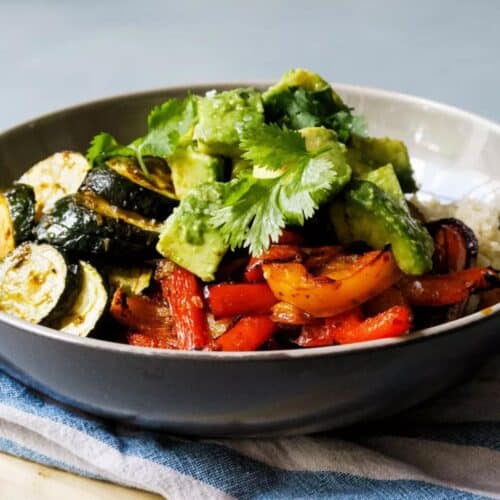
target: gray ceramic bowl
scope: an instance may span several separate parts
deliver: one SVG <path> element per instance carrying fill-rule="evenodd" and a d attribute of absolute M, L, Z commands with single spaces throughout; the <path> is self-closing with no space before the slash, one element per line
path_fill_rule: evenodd
<path fill-rule="evenodd" d="M 57 399 L 97 414 L 183 434 L 240 436 L 297 434 L 322 430 L 391 414 L 415 404 L 464 379 L 499 346 L 500 310 L 498 306 L 450 323 L 413 334 L 406 338 L 304 350 L 245 353 L 178 352 L 126 346 L 99 340 L 78 338 L 0 314 L 0 361 L 2 368 L 17 378 Z M 367 117 L 372 135 L 392 135 L 406 141 L 424 189 L 443 197 L 455 198 L 476 187 L 475 194 L 499 181 L 500 127 L 471 114 L 421 99 L 375 90 L 338 84 L 337 89 L 350 104 Z M 110 131 L 124 141 L 139 135 L 148 109 L 169 97 L 185 94 L 187 88 L 173 88 L 108 99 L 64 110 L 27 123 L 0 135 L 0 182 L 3 186 L 15 179 L 34 162 L 56 151 L 66 149 L 85 150 L 90 138 L 100 130 Z M 197 94 L 213 88 L 225 89 L 234 85 L 209 85 L 192 88 Z"/>

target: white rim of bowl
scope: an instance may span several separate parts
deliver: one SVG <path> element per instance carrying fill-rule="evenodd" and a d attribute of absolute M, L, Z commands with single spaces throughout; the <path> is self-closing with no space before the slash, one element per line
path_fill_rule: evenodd
<path fill-rule="evenodd" d="M 352 344 L 310 348 L 301 348 L 286 350 L 239 352 L 201 351 L 188 351 L 132 346 L 106 340 L 76 336 L 40 325 L 34 324 L 0 312 L 0 322 L 33 334 L 37 334 L 54 340 L 78 345 L 84 348 L 103 350 L 138 356 L 197 360 L 264 361 L 341 355 L 384 348 L 397 347 L 431 338 L 442 333 L 458 333 L 462 327 L 496 317 L 500 320 L 500 303 L 462 318 L 429 328 L 415 331 L 401 337 L 361 342 Z M 43 121 L 79 109 L 129 98 L 137 98 L 164 93 L 185 93 L 190 90 L 197 94 L 211 88 L 224 89 L 244 86 L 248 87 L 265 88 L 272 83 L 265 81 L 248 82 L 200 83 L 190 85 L 180 85 L 130 93 L 124 93 L 81 103 L 46 114 L 3 131 L 0 135 L 7 135 L 25 127 L 32 127 L 39 121 Z M 481 124 L 500 135 L 500 124 L 456 107 L 416 96 L 375 88 L 333 82 L 334 89 L 339 92 L 359 93 L 392 100 L 396 100 L 450 114 Z"/>

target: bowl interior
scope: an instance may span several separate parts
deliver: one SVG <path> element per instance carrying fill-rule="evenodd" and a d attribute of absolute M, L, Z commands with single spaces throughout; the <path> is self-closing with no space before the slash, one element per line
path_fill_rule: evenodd
<path fill-rule="evenodd" d="M 431 194 L 445 201 L 454 200 L 466 195 L 482 199 L 492 198 L 500 193 L 500 170 L 497 165 L 500 154 L 500 126 L 467 112 L 422 99 L 379 90 L 339 84 L 334 86 L 348 103 L 355 108 L 355 112 L 366 117 L 370 135 L 400 138 L 407 144 L 422 192 Z M 156 90 L 137 94 L 120 96 L 77 106 L 42 117 L 14 128 L 0 135 L 0 186 L 7 186 L 35 162 L 57 151 L 66 150 L 86 151 L 91 138 L 97 133 L 104 130 L 113 134 L 122 142 L 127 142 L 144 133 L 145 120 L 149 110 L 155 105 L 170 97 L 185 95 L 188 90 L 201 94 L 214 88 L 221 90 L 238 86 L 252 86 L 264 88 L 268 85 L 244 82 L 236 84 L 216 84 Z M 441 331 L 459 326 L 461 319 L 428 331 Z M 16 321 L 31 330 L 47 334 L 47 329 Z M 467 321 L 483 318 L 479 312 Z M 492 312 L 500 312 L 500 305 L 496 305 Z M 60 333 L 62 339 L 69 335 Z M 105 342 L 111 348 L 112 344 Z"/>

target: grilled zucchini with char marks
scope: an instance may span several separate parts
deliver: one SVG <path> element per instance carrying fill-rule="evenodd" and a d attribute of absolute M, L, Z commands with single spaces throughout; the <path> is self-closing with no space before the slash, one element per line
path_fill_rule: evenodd
<path fill-rule="evenodd" d="M 87 193 L 79 193 L 59 200 L 51 211 L 43 216 L 35 231 L 38 241 L 49 243 L 67 251 L 83 254 L 92 254 L 100 256 L 126 257 L 136 255 L 146 254 L 153 248 L 158 236 L 160 226 L 154 222 L 143 218 L 135 213 L 126 211 L 110 205 L 106 201 Z"/>
<path fill-rule="evenodd" d="M 108 293 L 102 277 L 96 269 L 90 264 L 84 261 L 80 261 L 80 265 L 82 272 L 82 281 L 79 293 L 72 307 L 67 313 L 51 323 L 50 326 L 65 332 L 78 336 L 86 336 L 93 331 L 106 310 L 108 303 Z"/>
<path fill-rule="evenodd" d="M 16 184 L 13 188 L 0 195 L 0 259 L 4 257 L 18 245 L 23 242 L 32 238 L 32 232 L 35 222 L 35 195 L 32 187 L 24 184 Z"/>
<path fill-rule="evenodd" d="M 19 179 L 19 183 L 27 184 L 33 187 L 36 197 L 36 218 L 39 219 L 43 212 L 51 209 L 57 200 L 67 195 L 76 193 L 84 179 L 90 167 L 85 157 L 79 153 L 67 151 L 55 153 L 55 154 L 39 162 L 32 167 Z"/>
<path fill-rule="evenodd" d="M 80 289 L 81 279 L 80 268 L 78 264 L 70 264 L 62 253 L 52 246 L 45 244 L 37 244 L 26 242 L 18 247 L 3 260 L 0 265 L 0 310 L 32 323 L 49 322 L 66 313 L 73 305 Z"/>
<path fill-rule="evenodd" d="M 113 205 L 126 210 L 134 211 L 143 216 L 159 220 L 164 220 L 178 203 L 171 192 L 158 187 L 154 189 L 148 180 L 140 176 L 131 160 L 124 159 L 120 163 L 120 168 L 116 161 L 111 161 L 107 164 L 98 165 L 89 171 L 80 189 L 82 191 L 90 191 L 103 198 Z M 164 188 L 169 174 L 166 170 L 162 184 Z"/>

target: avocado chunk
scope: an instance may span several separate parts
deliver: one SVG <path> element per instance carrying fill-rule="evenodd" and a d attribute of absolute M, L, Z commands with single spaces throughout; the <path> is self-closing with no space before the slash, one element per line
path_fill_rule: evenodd
<path fill-rule="evenodd" d="M 328 83 L 317 74 L 301 69 L 297 69 L 286 72 L 279 82 L 267 90 L 263 95 L 266 122 L 275 123 L 288 128 L 295 129 L 323 126 L 335 130 L 340 141 L 346 142 L 354 131 L 360 133 L 364 132 L 364 121 L 359 117 L 352 116 L 350 109 Z"/>
<path fill-rule="evenodd" d="M 396 202 L 400 204 L 407 210 L 408 210 L 402 189 L 393 167 L 390 163 L 386 165 L 378 168 L 369 172 L 362 177 L 363 179 L 371 182 L 380 188 Z"/>
<path fill-rule="evenodd" d="M 405 198 L 394 170 L 391 164 L 389 164 L 368 172 L 362 176 L 362 179 L 369 181 L 377 186 L 397 204 L 407 212 L 409 211 Z M 350 229 L 345 210 L 345 204 L 343 199 L 336 199 L 329 208 L 329 213 L 330 219 L 335 229 L 337 237 L 341 242 L 346 243 L 352 242 L 354 239 Z"/>
<path fill-rule="evenodd" d="M 373 247 L 380 249 L 390 244 L 397 263 L 401 270 L 407 274 L 414 275 L 420 275 L 432 269 L 433 241 L 427 230 L 390 196 L 372 182 L 355 180 L 345 192 L 345 216 L 353 240 L 361 240 Z M 337 237 L 342 235 L 342 225 L 341 232 L 337 231 Z M 335 226 L 335 220 L 333 216 L 332 221 Z"/>
<path fill-rule="evenodd" d="M 308 70 L 299 68 L 300 69 L 292 69 L 284 73 L 279 81 L 268 89 L 263 95 L 264 104 L 270 103 L 275 97 L 285 93 L 292 88 L 299 88 L 311 93 L 320 92 L 327 90 L 331 97 L 333 103 L 338 110 L 342 109 L 347 110 L 348 108 L 341 98 L 321 76 Z"/>
<path fill-rule="evenodd" d="M 212 227 L 209 221 L 210 215 L 218 205 L 224 190 L 224 183 L 211 183 L 198 186 L 190 191 L 166 221 L 161 231 L 159 240 L 156 248 L 159 253 L 199 277 L 204 281 L 214 281 L 216 271 L 228 247 L 220 231 Z"/>
<path fill-rule="evenodd" d="M 217 181 L 222 180 L 224 167 L 223 160 L 220 158 L 212 156 L 196 151 L 194 147 L 191 145 L 187 147 L 180 149 L 168 158 L 168 164 L 171 170 L 173 184 L 175 191 L 177 197 L 182 200 L 190 189 L 206 182 Z"/>
<path fill-rule="evenodd" d="M 356 177 L 362 177 L 371 171 L 386 164 L 391 163 L 397 176 L 403 192 L 416 192 L 417 186 L 413 175 L 413 171 L 406 146 L 402 141 L 386 137 L 382 138 L 365 137 L 355 134 L 353 134 L 348 145 L 347 159 Z"/>
<path fill-rule="evenodd" d="M 264 112 L 261 95 L 258 91 L 250 88 L 240 88 L 219 93 L 213 92 L 207 93 L 205 97 L 199 99 L 198 106 L 198 123 L 195 128 L 193 138 L 198 141 L 200 151 L 209 154 L 233 157 L 239 156 L 240 135 L 244 127 L 260 125 L 264 120 Z"/>

